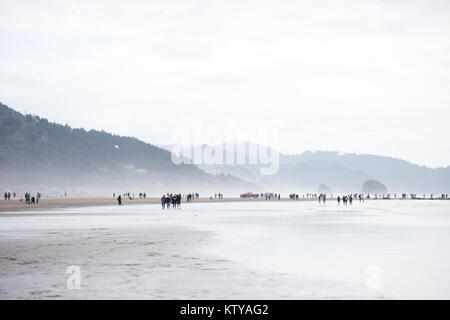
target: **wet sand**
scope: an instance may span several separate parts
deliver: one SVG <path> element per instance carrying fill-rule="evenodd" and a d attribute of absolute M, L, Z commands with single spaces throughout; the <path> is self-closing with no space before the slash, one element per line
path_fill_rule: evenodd
<path fill-rule="evenodd" d="M 113 198 L 96 197 L 98 198 L 43 198 L 39 200 L 39 204 L 31 205 L 26 205 L 24 201 L 20 201 L 20 199 L 0 200 L 0 213 L 27 211 L 34 211 L 51 210 L 69 208 L 89 207 L 108 206 L 112 206 L 117 205 L 117 200 Z M 318 198 L 300 198 L 297 200 L 293 200 L 289 198 L 285 198 L 268 200 L 264 198 L 243 198 L 233 197 L 231 198 L 217 199 L 201 198 L 193 200 L 192 203 L 212 203 L 235 202 L 246 202 L 287 201 L 291 202 L 300 201 L 318 201 Z M 135 199 L 131 200 L 124 198 L 122 205 L 135 205 L 160 204 L 160 198 Z M 365 201 L 380 200 L 410 200 L 412 199 L 393 198 L 389 199 L 374 198 L 370 199 L 365 199 Z M 418 198 L 412 200 L 450 200 L 437 198 L 433 199 L 426 199 Z M 327 201 L 336 201 L 336 198 L 327 198 Z M 183 198 L 182 203 L 186 203 L 186 198 Z M 358 200 L 354 200 L 356 203 Z"/>
<path fill-rule="evenodd" d="M 119 206 L 115 205 L 4 213 L 0 214 L 0 299 L 281 299 L 373 299 L 408 298 L 445 299 L 449 297 L 450 280 L 448 272 L 450 261 L 448 246 L 450 238 L 449 203 L 445 201 L 374 201 L 339 207 L 336 202 L 324 203 L 290 200 L 285 201 L 241 200 L 219 204 L 209 200 L 182 206 L 182 210 L 161 210 L 160 204 Z M 81 271 L 81 289 L 73 290 L 66 284 L 70 277 L 66 269 L 71 266 L 78 266 Z M 380 286 L 372 287 L 370 280 L 375 275 L 380 278 Z"/>
<path fill-rule="evenodd" d="M 110 212 L 110 207 L 84 211 L 76 209 L 55 210 L 54 214 L 26 213 L 9 217 L 1 214 L 0 235 L 0 299 L 223 299 L 317 298 L 317 293 L 303 281 L 286 274 L 259 272 L 213 254 L 203 253 L 204 249 L 218 242 L 213 233 L 188 226 L 178 219 L 182 217 L 175 209 L 163 215 L 158 207 L 142 214 L 134 212 L 137 208 L 149 208 L 140 206 L 132 208 L 127 206 L 128 212 Z M 71 266 L 79 266 L 81 273 L 80 290 L 68 288 L 69 275 L 67 268 Z"/>

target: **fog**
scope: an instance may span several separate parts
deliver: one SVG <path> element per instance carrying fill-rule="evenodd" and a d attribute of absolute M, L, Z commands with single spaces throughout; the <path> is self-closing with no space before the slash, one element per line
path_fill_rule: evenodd
<path fill-rule="evenodd" d="M 396 157 L 432 167 L 447 166 L 450 162 L 448 119 L 450 115 L 449 77 L 450 59 L 450 6 L 448 1 L 388 1 L 374 0 L 337 2 L 325 0 L 310 2 L 286 1 L 279 3 L 268 1 L 136 1 L 77 1 L 65 2 L 49 1 L 3 0 L 0 5 L 0 89 L 2 101 L 22 112 L 34 113 L 60 123 L 88 129 L 92 128 L 139 138 L 155 144 L 177 144 L 175 130 L 189 136 L 194 131 L 193 123 L 198 122 L 208 129 L 224 133 L 232 127 L 236 136 L 244 140 L 249 132 L 270 128 L 280 139 L 271 146 L 284 153 L 300 153 L 306 150 L 323 150 L 377 154 Z M 201 143 L 213 143 L 209 137 L 203 136 Z"/>

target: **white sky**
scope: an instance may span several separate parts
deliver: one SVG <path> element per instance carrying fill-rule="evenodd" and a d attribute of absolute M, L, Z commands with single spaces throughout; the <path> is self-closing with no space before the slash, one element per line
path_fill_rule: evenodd
<path fill-rule="evenodd" d="M 209 0 L 107 1 L 34 1 L 0 0 L 0 101 L 19 111 L 37 114 L 50 120 L 78 127 L 101 129 L 117 134 L 133 136 L 155 144 L 174 143 L 174 130 L 191 136 L 195 125 L 224 132 L 230 129 L 239 138 L 252 129 L 279 136 L 276 148 L 283 152 L 299 153 L 305 150 L 330 150 L 388 155 L 431 166 L 450 166 L 449 122 L 450 116 L 450 0 L 425 1 L 290 1 Z"/>

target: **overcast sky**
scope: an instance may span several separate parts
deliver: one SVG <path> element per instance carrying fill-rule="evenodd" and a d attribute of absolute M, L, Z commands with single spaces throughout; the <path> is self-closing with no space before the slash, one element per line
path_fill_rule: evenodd
<path fill-rule="evenodd" d="M 380 1 L 279 1 L 219 0 L 81 1 L 36 1 L 0 0 L 0 101 L 19 111 L 37 114 L 50 120 L 77 127 L 100 129 L 122 135 L 134 136 L 152 144 L 174 143 L 174 131 L 190 136 L 195 126 L 220 132 L 230 130 L 239 137 L 255 130 L 263 134 L 278 135 L 277 147 L 283 152 L 300 153 L 306 150 L 329 150 L 387 155 L 434 167 L 450 165 L 449 123 L 450 115 L 450 1 L 414 1 L 402 0 Z"/>

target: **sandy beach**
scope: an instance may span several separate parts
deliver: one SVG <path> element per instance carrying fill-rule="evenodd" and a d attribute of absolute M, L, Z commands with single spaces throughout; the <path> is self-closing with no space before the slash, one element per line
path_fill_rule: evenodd
<path fill-rule="evenodd" d="M 219 241 L 213 233 L 187 225 L 181 218 L 183 213 L 177 210 L 167 210 L 166 215 L 162 215 L 159 206 L 99 207 L 81 211 L 77 209 L 53 210 L 41 213 L 28 212 L 13 216 L 1 215 L 0 238 L 0 299 L 227 299 L 314 298 L 319 297 L 306 283 L 284 273 L 269 273 L 256 271 L 215 254 L 203 251 Z M 73 265 L 80 267 L 82 280 L 80 290 L 69 290 L 67 284 L 67 268 Z M 189 212 L 190 219 L 197 216 Z"/>
<path fill-rule="evenodd" d="M 110 206 L 117 205 L 117 200 L 112 198 L 104 198 L 100 197 L 96 198 L 41 198 L 38 205 L 28 205 L 18 199 L 6 200 L 0 200 L 0 213 L 8 212 L 29 211 L 37 211 L 70 208 L 87 207 Z M 240 202 L 268 201 L 262 198 L 250 199 L 236 198 L 213 199 L 205 198 L 201 198 L 193 200 L 192 203 L 201 203 Z M 123 205 L 137 205 L 160 204 L 161 202 L 160 198 L 135 199 L 131 200 L 123 198 Z M 307 198 L 301 198 L 295 201 L 317 201 L 317 199 Z M 294 201 L 287 198 L 282 198 L 280 201 Z M 185 197 L 181 202 L 186 203 Z M 277 201 L 279 200 L 269 200 L 272 201 Z"/>
<path fill-rule="evenodd" d="M 9 212 L 32 211 L 53 210 L 57 209 L 89 207 L 110 206 L 117 206 L 117 200 L 112 198 L 98 197 L 96 198 L 42 198 L 37 205 L 26 205 L 25 202 L 18 199 L 4 200 L 0 200 L 0 214 L 4 214 Z M 286 201 L 290 202 L 301 201 L 313 201 L 317 202 L 318 198 L 300 198 L 297 200 L 292 200 L 286 197 L 279 200 L 265 200 L 265 198 L 255 198 L 247 199 L 235 197 L 219 199 L 200 198 L 193 200 L 192 203 L 216 203 L 239 202 L 269 202 Z M 137 205 L 160 204 L 160 198 L 154 198 L 138 199 L 130 200 L 123 197 L 123 205 Z M 381 199 L 364 199 L 366 201 L 383 200 Z M 336 198 L 330 198 L 326 201 L 336 201 Z M 185 198 L 181 200 L 183 204 L 187 203 Z M 404 199 L 396 198 L 391 200 L 406 200 Z M 417 200 L 431 200 L 429 199 L 414 199 Z M 433 200 L 443 200 L 438 198 L 437 198 Z"/>
<path fill-rule="evenodd" d="M 446 249 L 450 240 L 449 201 L 372 201 L 343 207 L 333 202 L 324 204 L 308 201 L 229 201 L 218 204 L 208 200 L 185 204 L 181 210 L 161 210 L 159 204 L 55 208 L 0 214 L 0 299 L 251 299 L 331 299 L 450 298 L 450 279 L 447 271 L 450 266 L 450 255 Z M 67 283 L 71 274 L 66 272 L 72 265 L 80 268 L 80 289 L 70 289 Z"/>

